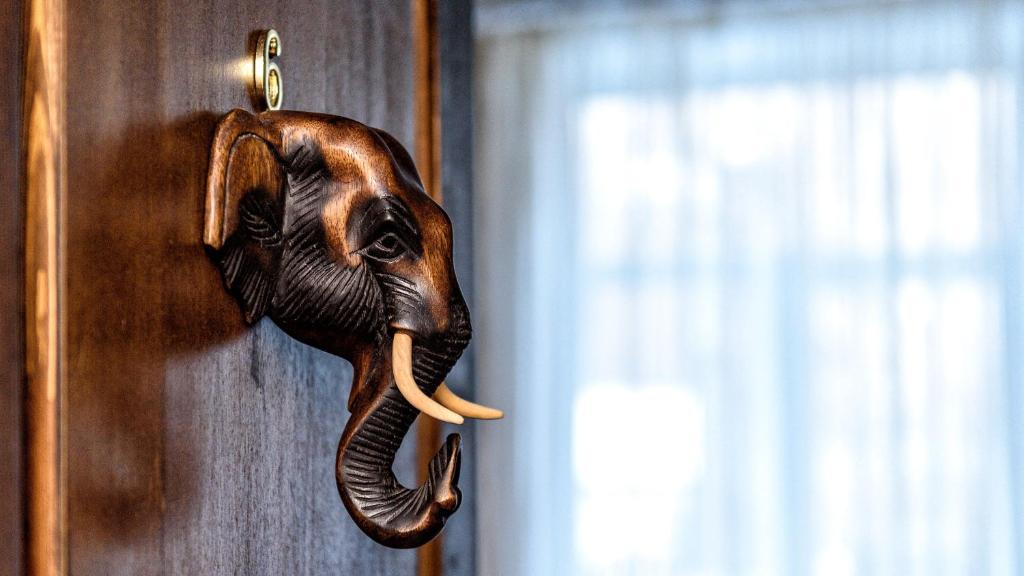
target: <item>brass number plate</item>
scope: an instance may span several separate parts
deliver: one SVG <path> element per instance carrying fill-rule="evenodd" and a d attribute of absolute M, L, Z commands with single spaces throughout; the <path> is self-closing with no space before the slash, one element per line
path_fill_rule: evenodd
<path fill-rule="evenodd" d="M 259 34 L 254 59 L 254 81 L 257 99 L 264 104 L 267 110 L 279 110 L 283 102 L 283 82 L 280 69 L 276 61 L 281 54 L 281 41 L 277 31 L 270 29 Z"/>

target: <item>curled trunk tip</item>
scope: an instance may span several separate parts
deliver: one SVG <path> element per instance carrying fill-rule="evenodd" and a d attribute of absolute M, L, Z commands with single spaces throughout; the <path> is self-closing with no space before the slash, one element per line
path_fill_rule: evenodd
<path fill-rule="evenodd" d="M 461 437 L 451 433 L 429 464 L 427 476 L 422 485 L 413 489 L 402 486 L 396 479 L 392 469 L 395 454 L 401 441 L 418 412 L 402 399 L 396 387 L 392 383 L 377 404 L 361 415 L 353 414 L 339 447 L 337 473 L 339 492 L 346 507 L 357 524 L 366 534 L 379 543 L 393 548 L 412 548 L 427 543 L 441 532 L 448 517 L 458 509 L 462 497 L 458 485 L 461 463 Z"/>

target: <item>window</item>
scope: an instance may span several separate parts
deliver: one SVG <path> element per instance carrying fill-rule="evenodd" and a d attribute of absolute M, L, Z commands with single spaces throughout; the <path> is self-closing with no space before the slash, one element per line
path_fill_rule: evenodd
<path fill-rule="evenodd" d="M 1019 3 L 872 2 L 832 9 L 728 11 L 719 20 L 626 19 L 622 24 L 494 34 L 481 40 L 478 303 L 484 314 L 480 382 L 488 401 L 511 406 L 507 430 L 482 435 L 481 483 L 490 485 L 481 502 L 481 570 L 504 574 L 1012 574 L 1024 567 L 1024 441 L 1022 250 L 1024 243 L 1020 182 L 1021 7 Z M 487 542 L 518 543 L 501 553 Z"/>

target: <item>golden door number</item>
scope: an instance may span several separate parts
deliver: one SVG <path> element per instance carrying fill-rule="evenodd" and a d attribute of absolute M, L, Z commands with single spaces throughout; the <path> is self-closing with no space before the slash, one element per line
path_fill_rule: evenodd
<path fill-rule="evenodd" d="M 276 61 L 282 52 L 280 36 L 273 28 L 259 33 L 256 49 L 254 56 L 254 83 L 258 102 L 268 110 L 277 110 L 281 108 L 283 101 L 283 83 L 280 69 Z"/>

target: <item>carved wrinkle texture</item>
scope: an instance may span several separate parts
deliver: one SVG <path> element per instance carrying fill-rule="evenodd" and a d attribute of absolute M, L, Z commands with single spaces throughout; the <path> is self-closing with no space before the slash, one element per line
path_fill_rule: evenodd
<path fill-rule="evenodd" d="M 326 200 L 325 189 L 326 171 L 316 146 L 306 142 L 292 156 L 287 177 L 286 218 L 285 226 L 289 233 L 282 259 L 273 307 L 280 322 L 303 327 L 330 328 L 358 334 L 366 334 L 383 327 L 382 318 L 383 303 L 379 288 L 366 264 L 348 268 L 329 259 L 320 217 Z"/>
<path fill-rule="evenodd" d="M 403 398 L 388 370 L 386 374 L 387 384 L 384 392 L 363 417 L 354 413 L 350 419 L 339 450 L 339 488 L 347 507 L 382 525 L 400 527 L 419 527 L 412 533 L 435 534 L 460 504 L 461 494 L 457 486 L 461 461 L 460 438 L 455 434 L 450 435 L 430 463 L 425 483 L 417 489 L 404 488 L 396 479 L 392 470 L 395 455 L 403 439 L 419 412 Z M 413 376 L 420 390 L 428 397 L 432 395 L 468 345 L 471 335 L 468 314 L 464 302 L 451 302 L 452 328 L 446 334 L 421 342 L 413 343 Z M 429 537 L 400 541 L 389 534 L 382 534 L 382 543 L 397 547 L 414 547 L 425 543 Z"/>

